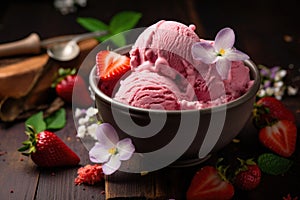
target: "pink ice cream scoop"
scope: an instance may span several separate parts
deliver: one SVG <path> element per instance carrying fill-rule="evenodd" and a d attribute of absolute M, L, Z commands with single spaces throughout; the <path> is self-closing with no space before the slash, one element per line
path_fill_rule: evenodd
<path fill-rule="evenodd" d="M 159 74 L 146 69 L 153 67 L 150 63 L 145 63 L 140 66 L 127 77 L 123 80 L 120 83 L 119 89 L 117 91 L 114 95 L 115 99 L 123 103 L 138 107 L 150 109 L 154 109 L 177 110 L 181 109 L 181 100 L 191 101 L 195 100 L 195 96 L 194 91 L 192 87 L 188 87 L 190 91 L 185 90 L 181 90 L 178 84 L 168 77 Z M 179 73 L 178 76 L 182 76 Z"/>
<path fill-rule="evenodd" d="M 168 76 L 173 79 L 176 78 L 174 74 L 167 70 L 164 66 L 170 66 L 186 77 L 194 74 L 193 67 L 193 59 L 190 52 L 192 46 L 195 42 L 199 42 L 200 40 L 196 33 L 194 31 L 196 27 L 193 25 L 187 26 L 181 23 L 173 21 L 166 21 L 162 20 L 147 28 L 138 38 L 135 43 L 130 52 L 131 64 L 133 69 L 145 62 L 149 62 L 154 64 L 156 72 L 159 72 L 166 76 Z"/>
<path fill-rule="evenodd" d="M 200 39 L 194 31 L 196 27 L 193 25 L 187 26 L 178 22 L 162 20 L 144 30 L 137 39 L 130 52 L 131 74 L 121 82 L 119 89 L 113 94 L 113 98 L 124 103 L 134 106 L 145 108 L 163 108 L 168 110 L 189 109 L 199 109 L 219 105 L 237 98 L 243 94 L 251 87 L 252 83 L 249 73 L 249 68 L 239 61 L 233 61 L 229 76 L 227 80 L 223 80 L 217 71 L 215 64 L 206 64 L 192 58 L 191 50 L 193 45 L 197 42 L 206 40 Z M 210 40 L 205 42 L 211 43 Z"/>
<path fill-rule="evenodd" d="M 178 104 L 178 99 L 174 91 L 178 90 L 177 86 L 171 81 L 167 78 L 156 73 L 151 72 L 147 71 L 141 72 L 134 72 L 130 74 L 127 78 L 122 81 L 120 87 L 119 92 L 116 92 L 115 99 L 126 104 L 138 107 L 150 109 L 157 109 L 176 110 L 180 109 L 179 102 Z"/>

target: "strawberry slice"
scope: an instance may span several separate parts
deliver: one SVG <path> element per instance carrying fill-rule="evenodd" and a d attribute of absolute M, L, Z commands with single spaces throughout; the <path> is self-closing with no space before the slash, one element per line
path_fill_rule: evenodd
<path fill-rule="evenodd" d="M 103 50 L 98 53 L 96 57 L 97 74 L 100 79 L 103 80 L 109 80 L 113 79 L 118 78 L 127 72 L 130 68 L 130 58 L 124 55 L 121 55 L 115 52 L 107 50 Z"/>
<path fill-rule="evenodd" d="M 221 175 L 217 168 L 216 168 L 212 166 L 205 166 L 199 170 L 194 176 L 188 190 L 186 195 L 187 199 L 188 200 L 212 199 L 227 200 L 231 199 L 233 197 L 234 193 L 234 188 L 232 184 L 226 180 L 224 179 L 224 175 Z"/>
<path fill-rule="evenodd" d="M 254 116 L 254 122 L 257 127 L 263 127 L 275 121 L 280 120 L 289 120 L 293 122 L 297 121 L 296 120 L 294 115 L 292 111 L 287 108 L 280 100 L 278 100 L 274 97 L 267 96 L 258 100 L 255 105 L 253 110 Z"/>
<path fill-rule="evenodd" d="M 262 144 L 279 155 L 284 157 L 288 157 L 292 155 L 294 153 L 296 145 L 297 133 L 297 129 L 296 125 L 292 121 L 286 120 L 280 120 L 275 123 L 271 125 L 269 125 L 259 130 L 259 139 Z"/>

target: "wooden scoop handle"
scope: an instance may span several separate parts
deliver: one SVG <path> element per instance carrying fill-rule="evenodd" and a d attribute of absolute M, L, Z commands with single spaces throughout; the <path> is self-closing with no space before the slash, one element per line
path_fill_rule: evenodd
<path fill-rule="evenodd" d="M 40 52 L 41 48 L 40 44 L 40 40 L 39 36 L 35 33 L 31 33 L 29 36 L 23 39 L 16 41 L 8 43 L 2 44 L 0 44 L 0 57 L 12 56 L 16 55 L 29 54 L 35 54 Z"/>

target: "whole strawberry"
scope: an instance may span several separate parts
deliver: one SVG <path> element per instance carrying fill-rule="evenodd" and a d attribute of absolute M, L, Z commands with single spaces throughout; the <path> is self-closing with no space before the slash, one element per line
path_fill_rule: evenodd
<path fill-rule="evenodd" d="M 279 120 L 288 120 L 294 122 L 295 122 L 295 117 L 291 110 L 290 110 L 279 100 L 274 97 L 267 96 L 258 100 L 254 106 L 253 115 L 254 113 L 254 121 L 255 125 L 259 128 L 263 127 L 272 123 Z"/>
<path fill-rule="evenodd" d="M 255 189 L 260 183 L 261 179 L 261 171 L 258 165 L 251 159 L 246 160 L 239 159 L 240 163 L 240 167 L 237 169 L 236 174 L 234 181 L 235 182 L 235 186 L 241 189 L 241 190 L 245 190 L 247 191 Z"/>
<path fill-rule="evenodd" d="M 52 85 L 52 87 L 55 87 L 56 93 L 59 97 L 61 97 L 64 101 L 68 103 L 72 103 L 80 107 L 88 107 L 92 104 L 92 100 L 89 93 L 88 89 L 84 80 L 79 74 L 76 74 L 76 69 L 66 69 L 60 68 L 58 71 L 58 77 Z M 78 95 L 73 97 L 73 93 L 74 94 Z"/>
<path fill-rule="evenodd" d="M 186 199 L 189 200 L 209 200 L 214 199 L 223 200 L 227 200 L 231 199 L 234 195 L 234 188 L 232 184 L 227 180 L 225 176 L 226 168 L 222 167 L 222 166 L 217 168 L 212 166 L 205 166 L 196 172 L 189 187 L 186 195 Z"/>
<path fill-rule="evenodd" d="M 23 144 L 24 146 L 18 149 L 23 155 L 30 156 L 33 162 L 37 165 L 41 167 L 52 167 L 71 166 L 75 166 L 79 164 L 80 158 L 58 137 L 52 132 L 46 130 L 38 133 L 37 134 L 33 126 L 27 126 L 26 134 L 28 135 L 28 140 L 24 141 Z"/>

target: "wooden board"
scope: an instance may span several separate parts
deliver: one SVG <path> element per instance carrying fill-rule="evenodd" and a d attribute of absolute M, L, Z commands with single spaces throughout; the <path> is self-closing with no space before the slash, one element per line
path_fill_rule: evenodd
<path fill-rule="evenodd" d="M 66 62 L 61 62 L 51 59 L 48 55 L 44 53 L 37 55 L 26 56 L 17 58 L 16 57 L 10 58 L 0 59 L 0 120 L 5 121 L 13 121 L 17 119 L 29 117 L 26 112 L 34 110 L 44 109 L 55 99 L 55 93 L 53 89 L 51 89 L 51 85 L 55 78 L 58 68 L 62 67 L 67 68 L 79 68 L 81 64 L 88 54 L 98 43 L 94 38 L 80 42 L 79 45 L 81 50 L 80 55 L 73 60 Z"/>

